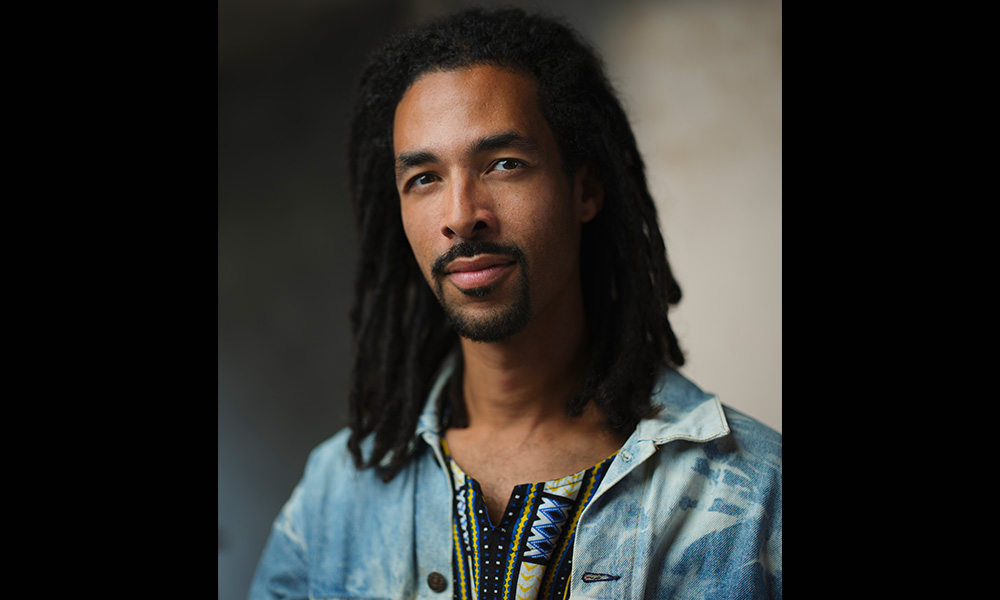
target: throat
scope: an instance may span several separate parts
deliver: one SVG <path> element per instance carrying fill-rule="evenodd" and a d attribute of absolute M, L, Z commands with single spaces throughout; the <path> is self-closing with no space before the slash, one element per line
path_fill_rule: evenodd
<path fill-rule="evenodd" d="M 478 487 L 492 526 L 496 527 L 504 519 L 510 505 L 522 502 L 525 491 L 531 484 L 542 484 L 580 473 L 595 466 L 616 453 L 625 440 L 606 431 L 591 431 L 586 435 L 552 437 L 541 443 L 505 443 L 494 437 L 484 437 L 469 429 L 448 429 L 445 435 L 445 452 L 461 474 L 474 480 Z"/>

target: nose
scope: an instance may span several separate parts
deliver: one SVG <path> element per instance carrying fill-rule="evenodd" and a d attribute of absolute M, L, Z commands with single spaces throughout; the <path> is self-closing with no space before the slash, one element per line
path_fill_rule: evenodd
<path fill-rule="evenodd" d="M 444 211 L 441 230 L 442 234 L 449 239 L 468 239 L 481 238 L 496 228 L 497 222 L 493 212 L 489 193 L 475 177 L 459 176 L 452 179 L 447 195 L 447 204 Z"/>

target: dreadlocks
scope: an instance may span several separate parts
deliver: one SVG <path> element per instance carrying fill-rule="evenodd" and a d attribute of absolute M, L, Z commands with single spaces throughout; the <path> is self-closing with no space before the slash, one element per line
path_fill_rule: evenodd
<path fill-rule="evenodd" d="M 585 373 L 578 395 L 566 404 L 568 413 L 576 416 L 591 400 L 602 411 L 614 431 L 627 436 L 640 419 L 657 413 L 650 400 L 653 383 L 664 365 L 683 365 L 684 358 L 667 317 L 668 306 L 681 300 L 681 291 L 671 272 L 634 134 L 594 51 L 565 24 L 518 10 L 491 12 L 474 9 L 448 16 L 390 39 L 372 58 L 362 74 L 349 137 L 350 192 L 361 244 L 351 319 L 355 355 L 349 394 L 351 436 L 348 445 L 359 469 L 383 464 L 382 478 L 388 481 L 403 467 L 413 450 L 411 442 L 434 375 L 458 339 L 420 271 L 404 233 L 395 181 L 392 132 L 396 106 L 412 83 L 424 73 L 484 65 L 517 70 L 534 78 L 542 112 L 558 143 L 564 167 L 571 174 L 586 162 L 596 169 L 606 191 L 603 209 L 583 227 L 581 244 L 582 286 L 590 340 Z M 465 416 L 460 395 L 450 394 L 451 426 L 463 426 Z M 371 454 L 362 457 L 360 442 L 373 433 Z"/>

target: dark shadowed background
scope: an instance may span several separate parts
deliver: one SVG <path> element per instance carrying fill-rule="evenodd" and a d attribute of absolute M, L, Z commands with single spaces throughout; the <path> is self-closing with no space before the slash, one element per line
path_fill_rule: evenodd
<path fill-rule="evenodd" d="M 219 196 L 218 263 L 218 471 L 219 599 L 243 599 L 272 522 L 302 473 L 309 450 L 345 425 L 349 341 L 348 314 L 356 248 L 347 195 L 345 139 L 354 84 L 366 57 L 388 31 L 464 6 L 499 4 L 450 0 L 219 0 L 218 176 Z M 682 372 L 729 404 L 781 431 L 781 0 L 629 0 L 611 1 L 506 2 L 563 16 L 601 50 L 637 133 L 673 267 L 686 296 L 672 319 L 689 362 Z"/>

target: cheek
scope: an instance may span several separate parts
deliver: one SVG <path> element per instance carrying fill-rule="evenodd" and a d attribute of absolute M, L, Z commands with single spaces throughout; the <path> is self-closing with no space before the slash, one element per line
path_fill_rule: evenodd
<path fill-rule="evenodd" d="M 418 259 L 420 259 L 421 235 L 426 235 L 424 231 L 424 227 L 420 220 L 420 213 L 411 209 L 409 210 L 403 205 L 400 212 L 405 236 Z"/>
<path fill-rule="evenodd" d="M 532 269 L 539 280 L 554 282 L 573 270 L 579 262 L 580 224 L 569 207 L 561 207 L 551 203 L 546 210 L 534 211 L 530 214 L 521 214 L 518 218 L 520 235 L 518 241 L 523 244 L 524 251 L 528 254 Z"/>
<path fill-rule="evenodd" d="M 412 252 L 425 279 L 430 280 L 430 269 L 435 257 L 433 247 L 429 240 L 427 227 L 420 220 L 418 214 L 401 210 L 404 233 Z"/>
<path fill-rule="evenodd" d="M 402 222 L 403 226 L 404 234 L 410 246 L 414 251 L 414 255 L 418 254 L 416 250 L 417 246 L 415 244 L 414 233 L 414 229 L 413 225 L 411 221 L 407 219 L 404 212 Z"/>

